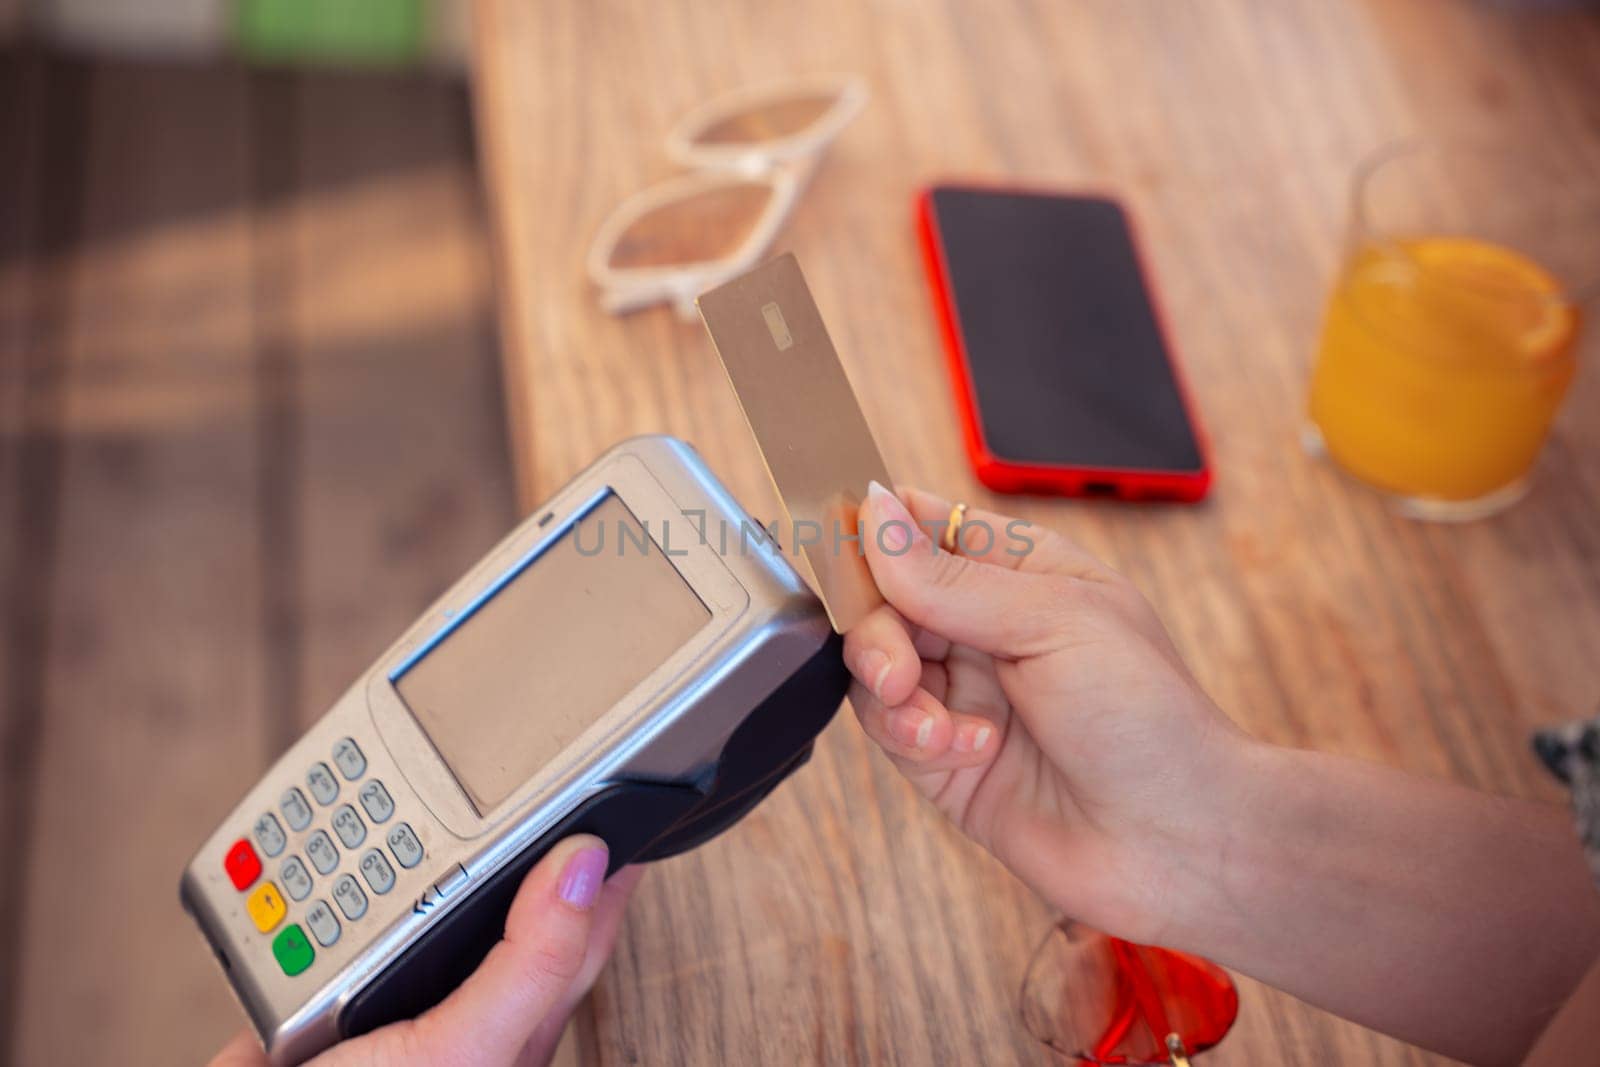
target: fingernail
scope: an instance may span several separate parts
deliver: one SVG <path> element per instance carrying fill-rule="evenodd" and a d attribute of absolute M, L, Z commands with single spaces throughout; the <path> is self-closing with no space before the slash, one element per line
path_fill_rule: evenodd
<path fill-rule="evenodd" d="M 860 658 L 858 669 L 860 679 L 866 683 L 875 697 L 882 699 L 882 687 L 892 667 L 889 656 L 880 649 L 869 649 Z"/>
<path fill-rule="evenodd" d="M 893 492 L 874 480 L 869 482 L 868 497 L 876 511 L 880 521 L 876 535 L 878 545 L 887 555 L 896 556 L 904 554 L 916 538 L 919 531 L 914 519 L 901 500 Z"/>
<path fill-rule="evenodd" d="M 905 746 L 920 749 L 927 747 L 934 727 L 934 718 L 929 714 L 919 708 L 901 708 L 891 715 L 889 723 L 889 732 L 896 741 Z"/>
<path fill-rule="evenodd" d="M 960 752 L 976 752 L 982 750 L 993 731 L 992 727 L 979 725 L 966 724 L 959 728 L 953 741 L 953 747 Z"/>
<path fill-rule="evenodd" d="M 589 847 L 580 850 L 568 860 L 561 874 L 558 884 L 558 894 L 565 903 L 581 911 L 587 911 L 594 905 L 604 881 L 608 860 L 607 849 L 599 847 Z"/>
<path fill-rule="evenodd" d="M 912 522 L 912 517 L 900 499 L 891 491 L 876 480 L 871 480 L 868 487 L 868 497 L 881 512 L 885 519 L 897 519 L 909 524 Z"/>

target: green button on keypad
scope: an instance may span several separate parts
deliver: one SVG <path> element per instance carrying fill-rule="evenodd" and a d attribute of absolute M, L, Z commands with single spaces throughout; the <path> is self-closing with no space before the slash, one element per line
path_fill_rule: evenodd
<path fill-rule="evenodd" d="M 279 933 L 273 941 L 272 946 L 275 957 L 286 975 L 293 976 L 300 974 L 310 966 L 314 958 L 314 950 L 299 924 L 291 924 Z"/>

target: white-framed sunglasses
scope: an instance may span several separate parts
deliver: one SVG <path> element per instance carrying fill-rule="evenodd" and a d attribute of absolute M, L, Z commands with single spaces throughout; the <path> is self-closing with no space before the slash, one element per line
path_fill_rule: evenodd
<path fill-rule="evenodd" d="M 753 267 L 772 244 L 831 142 L 860 113 L 869 96 L 864 80 L 851 75 L 814 75 L 739 89 L 693 109 L 669 132 L 665 150 L 674 161 L 693 169 L 629 197 L 608 216 L 597 231 L 587 258 L 588 274 L 600 290 L 602 306 L 614 315 L 669 301 L 684 319 L 694 320 L 697 296 Z"/>

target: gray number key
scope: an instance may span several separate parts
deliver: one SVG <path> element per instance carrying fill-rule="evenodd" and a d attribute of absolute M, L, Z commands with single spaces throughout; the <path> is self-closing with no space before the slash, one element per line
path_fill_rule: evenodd
<path fill-rule="evenodd" d="M 367 897 L 354 877 L 345 873 L 337 879 L 333 887 L 333 896 L 347 919 L 354 920 L 360 918 L 367 909 Z"/>
<path fill-rule="evenodd" d="M 362 856 L 359 865 L 361 872 L 374 892 L 380 895 L 386 894 L 395 885 L 395 872 L 382 852 L 377 849 L 371 849 Z"/>
<path fill-rule="evenodd" d="M 338 866 L 338 851 L 332 840 L 325 831 L 318 829 L 306 840 L 306 851 L 316 869 L 324 875 L 331 873 Z"/>
<path fill-rule="evenodd" d="M 280 799 L 280 806 L 291 828 L 296 831 L 304 830 L 312 820 L 313 812 L 303 793 L 297 788 L 292 787 L 283 793 Z"/>
<path fill-rule="evenodd" d="M 337 780 L 326 764 L 319 762 L 311 767 L 306 776 L 306 781 L 318 803 L 324 806 L 331 804 L 338 794 L 339 788 Z"/>
<path fill-rule="evenodd" d="M 289 856 L 280 869 L 280 881 L 289 897 L 296 901 L 306 899 L 312 888 L 312 880 L 303 862 L 296 856 Z"/>
<path fill-rule="evenodd" d="M 401 866 L 408 869 L 416 866 L 423 857 L 423 848 L 417 837 L 408 824 L 402 822 L 389 830 L 386 839 L 390 849 Z"/>
<path fill-rule="evenodd" d="M 349 780 L 355 780 L 363 774 L 367 765 L 364 754 L 352 738 L 346 737 L 337 742 L 332 751 L 332 756 L 341 773 Z"/>
<path fill-rule="evenodd" d="M 354 848 L 362 843 L 366 835 L 366 827 L 352 805 L 345 804 L 335 811 L 332 820 L 333 829 L 347 848 Z"/>
<path fill-rule="evenodd" d="M 391 817 L 394 811 L 393 801 L 386 789 L 378 779 L 372 779 L 362 786 L 358 794 L 363 808 L 374 823 L 382 823 Z"/>
<path fill-rule="evenodd" d="M 286 844 L 286 838 L 281 826 L 275 816 L 267 812 L 257 819 L 253 828 L 254 836 L 268 857 L 275 856 L 282 852 Z"/>
<path fill-rule="evenodd" d="M 318 900 L 308 910 L 305 917 L 308 926 L 319 943 L 325 947 L 332 945 L 339 939 L 341 927 L 331 907 L 324 900 Z"/>

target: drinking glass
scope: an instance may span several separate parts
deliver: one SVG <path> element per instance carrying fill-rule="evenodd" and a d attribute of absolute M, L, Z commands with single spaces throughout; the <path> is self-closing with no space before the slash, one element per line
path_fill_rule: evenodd
<path fill-rule="evenodd" d="M 1348 248 L 1328 303 L 1310 387 L 1307 447 L 1323 451 L 1350 475 L 1390 495 L 1403 513 L 1428 520 L 1464 520 L 1491 514 L 1519 500 L 1577 367 L 1584 306 L 1600 284 L 1600 178 L 1555 146 L 1444 144 L 1414 141 L 1389 146 L 1360 167 L 1353 183 Z"/>
<path fill-rule="evenodd" d="M 1191 1058 L 1216 1046 L 1227 1035 L 1239 1013 L 1238 993 L 1228 973 L 1208 960 L 1174 950 L 1131 943 L 1065 918 L 1041 941 L 1027 969 L 1019 999 L 1019 1010 L 1026 1028 L 1036 1039 L 1082 1067 L 1105 1065 L 1133 1067 L 1187 1067 Z"/>

